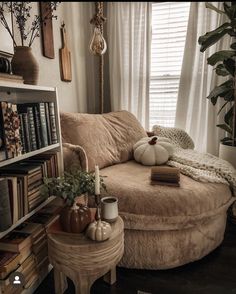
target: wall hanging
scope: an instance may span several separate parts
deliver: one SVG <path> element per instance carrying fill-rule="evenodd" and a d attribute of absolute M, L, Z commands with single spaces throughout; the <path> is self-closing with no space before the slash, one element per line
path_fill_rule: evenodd
<path fill-rule="evenodd" d="M 59 49 L 60 66 L 61 72 L 61 79 L 62 81 L 71 82 L 72 80 L 71 58 L 71 53 L 68 47 L 67 40 L 65 25 L 64 21 L 61 26 L 62 47 L 63 48 Z"/>

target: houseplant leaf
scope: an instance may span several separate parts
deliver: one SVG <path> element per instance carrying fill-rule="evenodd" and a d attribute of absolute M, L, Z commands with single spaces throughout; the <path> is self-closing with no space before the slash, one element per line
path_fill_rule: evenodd
<path fill-rule="evenodd" d="M 233 108 L 232 106 L 226 114 L 225 113 L 224 120 L 227 125 L 231 125 L 232 124 L 233 114 Z"/>
<path fill-rule="evenodd" d="M 231 59 L 233 58 L 229 58 L 225 60 L 224 59 L 223 63 L 225 67 L 225 68 L 234 78 L 235 72 L 235 60 Z"/>
<path fill-rule="evenodd" d="M 224 64 L 218 64 L 216 68 L 215 67 L 216 73 L 217 75 L 221 76 L 225 76 L 229 75 L 229 73 L 225 67 Z"/>
<path fill-rule="evenodd" d="M 232 89 L 233 85 L 233 80 L 231 79 L 214 88 L 207 97 L 207 98 L 211 100 L 212 104 L 215 105 L 219 96 L 222 97 L 223 97 Z"/>
<path fill-rule="evenodd" d="M 234 19 L 236 10 L 236 7 L 234 5 L 230 6 L 225 2 L 223 3 L 224 9 L 226 14 L 231 20 Z"/>
<path fill-rule="evenodd" d="M 225 12 L 219 9 L 210 3 L 208 2 L 206 2 L 205 5 L 205 7 L 215 11 L 218 13 L 223 14 L 225 14 Z"/>
<path fill-rule="evenodd" d="M 232 50 L 223 50 L 216 52 L 213 54 L 208 58 L 207 59 L 208 64 L 212 65 L 212 66 L 216 64 L 217 62 L 224 61 L 224 60 L 232 57 L 236 55 L 236 52 Z"/>
<path fill-rule="evenodd" d="M 230 128 L 231 127 L 225 124 L 219 124 L 216 126 L 222 129 L 231 134 L 232 134 L 232 129 Z"/>
<path fill-rule="evenodd" d="M 203 52 L 209 47 L 214 44 L 226 34 L 228 33 L 228 28 L 231 27 L 231 24 L 227 22 L 225 23 L 216 29 L 210 32 L 208 32 L 204 35 L 199 37 L 198 42 L 201 46 L 200 51 Z"/>

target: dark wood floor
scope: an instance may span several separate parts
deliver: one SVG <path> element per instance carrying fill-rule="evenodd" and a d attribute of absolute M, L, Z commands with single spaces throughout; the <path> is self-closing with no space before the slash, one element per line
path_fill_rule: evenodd
<path fill-rule="evenodd" d="M 157 271 L 143 270 L 133 270 L 122 268 L 117 268 L 117 283 L 110 287 L 101 279 L 97 280 L 92 287 L 91 292 L 93 294 L 136 294 L 140 291 L 155 294 L 236 294 L 236 226 L 228 222 L 224 242 L 217 249 L 207 256 L 200 260 L 174 269 Z M 53 271 L 46 278 L 34 294 L 54 294 L 53 279 Z M 75 293 L 73 283 L 69 280 L 69 286 L 65 294 L 71 294 Z"/>

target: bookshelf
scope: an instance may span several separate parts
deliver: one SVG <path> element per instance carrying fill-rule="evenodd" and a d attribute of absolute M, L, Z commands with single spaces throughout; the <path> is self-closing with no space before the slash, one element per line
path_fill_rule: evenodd
<path fill-rule="evenodd" d="M 55 196 L 52 196 L 50 197 L 42 203 L 41 204 L 36 207 L 38 208 L 36 208 L 29 213 L 23 217 L 8 229 L 5 231 L 0 233 L 0 238 L 4 237 L 6 235 L 13 230 L 19 225 L 25 221 L 32 216 L 42 208 L 49 203 L 54 199 L 55 199 Z"/>
<path fill-rule="evenodd" d="M 60 131 L 60 124 L 59 107 L 58 100 L 57 89 L 53 87 L 49 87 L 29 85 L 12 82 L 8 82 L 0 81 L 0 101 L 6 101 L 10 103 L 21 104 L 26 103 L 53 102 L 55 107 L 55 116 L 57 135 L 58 139 L 58 143 L 49 145 L 45 147 L 32 151 L 23 154 L 6 160 L 0 161 L 0 169 L 6 167 L 11 164 L 16 163 L 40 154 L 54 151 L 58 153 L 57 159 L 58 171 L 61 175 L 64 169 L 63 164 L 62 147 L 62 143 Z M 2 238 L 13 230 L 22 223 L 31 217 L 46 205 L 52 201 L 56 197 L 51 196 L 28 213 L 22 217 L 9 228 L 7 230 L 0 232 L 0 238 Z M 48 271 L 45 271 L 45 275 L 38 280 L 29 288 L 24 290 L 22 293 L 28 294 L 33 293 L 53 267 L 49 264 Z"/>

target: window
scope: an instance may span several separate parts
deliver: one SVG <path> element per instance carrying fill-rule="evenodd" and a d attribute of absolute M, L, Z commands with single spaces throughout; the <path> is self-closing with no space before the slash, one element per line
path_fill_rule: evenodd
<path fill-rule="evenodd" d="M 150 129 L 155 123 L 163 126 L 174 126 L 177 99 L 180 75 L 186 36 L 189 12 L 190 2 L 158 2 L 152 4 L 152 34 L 151 57 L 150 95 Z"/>

